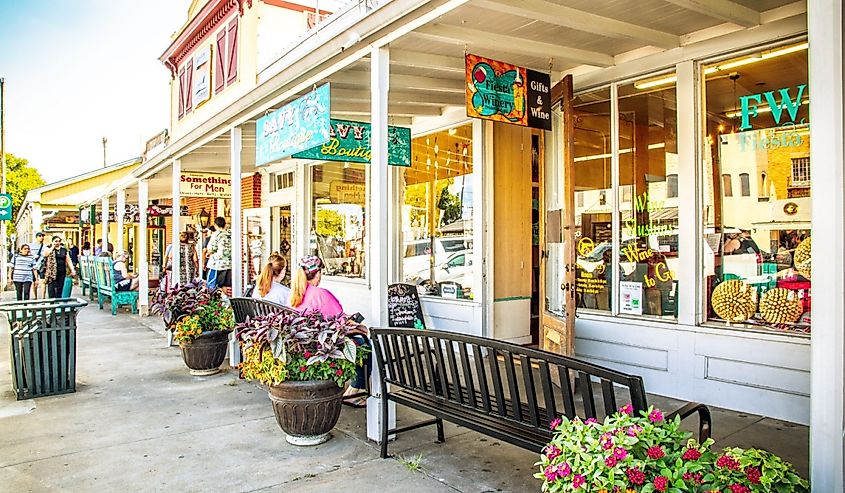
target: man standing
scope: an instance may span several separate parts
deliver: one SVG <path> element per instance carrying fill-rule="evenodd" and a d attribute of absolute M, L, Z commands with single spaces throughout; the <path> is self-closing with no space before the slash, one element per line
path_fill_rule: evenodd
<path fill-rule="evenodd" d="M 48 247 L 44 245 L 44 238 L 45 236 L 43 232 L 37 232 L 35 236 L 36 240 L 34 243 L 30 244 L 30 254 L 33 256 L 36 267 L 34 278 L 31 289 L 32 294 L 30 299 L 38 299 L 39 286 L 43 286 L 42 293 L 42 298 L 46 298 L 46 285 L 43 281 L 44 275 L 44 262 L 42 258 Z"/>
<path fill-rule="evenodd" d="M 231 251 L 231 233 L 226 227 L 226 223 L 224 217 L 217 217 L 214 221 L 214 226 L 215 230 L 212 234 L 209 241 L 208 248 L 209 257 L 208 264 L 209 271 L 207 283 L 208 288 L 211 289 L 218 287 L 224 288 L 227 295 L 231 295 L 231 268 L 232 264 Z"/>

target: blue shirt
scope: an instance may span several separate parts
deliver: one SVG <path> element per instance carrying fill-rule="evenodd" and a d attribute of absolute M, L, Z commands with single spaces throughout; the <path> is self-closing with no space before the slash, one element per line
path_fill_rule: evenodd
<path fill-rule="evenodd" d="M 34 282 L 33 270 L 35 267 L 36 260 L 34 256 L 30 255 L 22 255 L 18 253 L 13 256 L 12 261 L 12 280 L 16 282 Z"/>

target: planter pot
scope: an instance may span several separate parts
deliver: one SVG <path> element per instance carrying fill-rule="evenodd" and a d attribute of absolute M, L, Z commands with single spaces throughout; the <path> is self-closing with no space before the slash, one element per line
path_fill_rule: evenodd
<path fill-rule="evenodd" d="M 270 386 L 268 393 L 273 406 L 274 414 L 279 425 L 287 435 L 286 439 L 288 443 L 301 446 L 318 445 L 330 439 L 329 431 L 335 426 L 340 415 L 345 387 L 340 387 L 333 381 L 312 380 L 314 381 L 292 381 Z"/>
<path fill-rule="evenodd" d="M 210 331 L 202 334 L 192 342 L 179 342 L 183 359 L 191 374 L 200 376 L 214 374 L 220 371 L 219 367 L 225 359 L 228 345 L 228 338 L 229 332 L 225 331 Z"/>

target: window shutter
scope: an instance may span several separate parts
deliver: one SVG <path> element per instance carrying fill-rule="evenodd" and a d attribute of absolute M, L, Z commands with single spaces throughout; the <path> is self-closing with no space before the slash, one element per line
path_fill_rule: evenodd
<path fill-rule="evenodd" d="M 193 89 L 192 85 L 193 67 L 193 57 L 188 62 L 186 67 L 185 86 L 185 113 L 191 112 L 192 107 L 192 97 Z"/>
<path fill-rule="evenodd" d="M 217 33 L 216 40 L 215 71 L 214 83 L 215 93 L 221 92 L 225 86 L 226 74 L 225 66 L 226 56 L 226 37 L 227 29 L 223 29 Z"/>
<path fill-rule="evenodd" d="M 185 111 L 184 107 L 185 103 L 184 97 L 185 75 L 185 70 L 184 68 L 179 72 L 178 95 L 178 118 L 182 118 Z"/>
<path fill-rule="evenodd" d="M 237 17 L 228 25 L 228 42 L 229 54 L 228 61 L 227 84 L 232 84 L 237 80 L 238 64 L 238 19 Z"/>

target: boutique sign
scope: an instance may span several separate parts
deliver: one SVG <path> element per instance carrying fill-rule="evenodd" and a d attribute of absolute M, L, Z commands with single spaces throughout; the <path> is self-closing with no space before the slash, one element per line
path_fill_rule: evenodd
<path fill-rule="evenodd" d="M 372 158 L 371 139 L 371 125 L 367 123 L 335 119 L 331 119 L 330 141 L 302 152 L 295 153 L 292 157 L 297 158 L 328 161 L 338 161 L 358 163 L 370 163 Z M 408 167 L 411 165 L 411 132 L 409 128 L 388 126 L 388 165 Z"/>
<path fill-rule="evenodd" d="M 551 108 L 550 75 L 503 62 L 486 58 L 468 53 L 465 57 L 466 73 L 466 104 L 467 116 L 536 128 L 551 130 Z"/>
<path fill-rule="evenodd" d="M 273 112 L 258 119 L 256 123 L 256 165 L 262 165 L 288 157 L 294 154 L 328 142 L 331 138 L 330 111 L 330 85 L 327 83 Z"/>
<path fill-rule="evenodd" d="M 180 195 L 184 197 L 194 197 L 231 198 L 231 179 L 229 175 L 225 174 L 197 173 L 191 173 L 183 172 L 180 176 Z"/>

